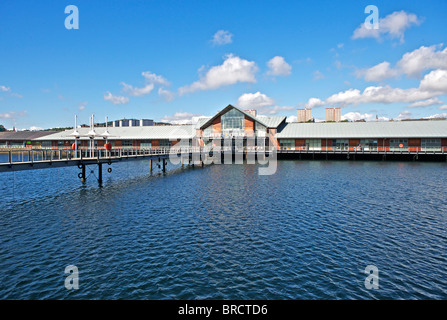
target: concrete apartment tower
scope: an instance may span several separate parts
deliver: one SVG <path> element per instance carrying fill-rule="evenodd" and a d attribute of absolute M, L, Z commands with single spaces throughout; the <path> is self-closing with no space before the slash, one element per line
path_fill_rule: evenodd
<path fill-rule="evenodd" d="M 306 109 L 297 109 L 297 122 L 307 122 L 311 120 L 312 118 L 312 109 L 308 108 L 304 108 Z"/>
<path fill-rule="evenodd" d="M 331 121 L 340 122 L 341 120 L 341 109 L 339 108 L 326 108 L 326 115 L 325 120 L 327 121 Z"/>

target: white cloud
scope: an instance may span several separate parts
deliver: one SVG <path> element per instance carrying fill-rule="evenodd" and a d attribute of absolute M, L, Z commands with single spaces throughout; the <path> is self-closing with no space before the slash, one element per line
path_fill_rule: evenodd
<path fill-rule="evenodd" d="M 5 92 L 9 92 L 10 91 L 10 87 L 8 87 L 1 85 L 0 87 L 0 91 Z"/>
<path fill-rule="evenodd" d="M 240 96 L 237 101 L 237 106 L 244 108 L 257 109 L 265 107 L 273 106 L 275 103 L 274 99 L 271 98 L 266 95 L 261 93 L 259 91 L 255 93 L 246 93 Z"/>
<path fill-rule="evenodd" d="M 255 62 L 246 60 L 230 54 L 225 57 L 223 64 L 211 68 L 197 81 L 188 86 L 186 86 L 179 88 L 179 94 L 182 95 L 186 93 L 193 92 L 200 90 L 210 90 L 219 88 L 223 86 L 231 85 L 239 82 L 256 83 L 255 73 L 259 70 Z"/>
<path fill-rule="evenodd" d="M 32 131 L 39 131 L 44 129 L 42 127 L 32 126 L 27 130 Z"/>
<path fill-rule="evenodd" d="M 308 108 L 313 108 L 317 107 L 322 106 L 326 103 L 325 102 L 317 98 L 310 98 L 307 103 L 306 106 Z"/>
<path fill-rule="evenodd" d="M 408 108 L 413 108 L 426 107 L 434 105 L 438 105 L 443 103 L 443 101 L 439 100 L 436 96 L 435 98 L 427 99 L 428 100 L 417 101 L 409 105 Z"/>
<path fill-rule="evenodd" d="M 141 88 L 136 88 L 131 85 L 121 82 L 121 84 L 123 87 L 124 92 L 131 96 L 137 96 L 137 97 L 146 95 L 150 93 L 151 93 L 154 88 L 154 84 L 152 83 L 150 83 Z"/>
<path fill-rule="evenodd" d="M 152 73 L 149 71 L 144 71 L 146 72 L 142 72 L 142 76 L 145 77 L 148 83 L 161 85 L 165 86 L 169 86 L 170 85 L 169 81 L 162 76 L 154 73 Z"/>
<path fill-rule="evenodd" d="M 23 117 L 27 115 L 27 111 L 26 110 L 22 111 L 18 111 L 20 112 L 12 111 L 1 113 L 0 114 L 0 119 L 14 120 L 18 117 Z"/>
<path fill-rule="evenodd" d="M 186 112 L 176 112 L 174 115 L 170 116 L 165 115 L 161 120 L 161 122 L 167 122 L 173 124 L 194 124 L 198 122 L 200 118 L 203 118 L 204 116 L 199 114 L 195 114 Z"/>
<path fill-rule="evenodd" d="M 376 117 L 377 116 L 372 113 L 368 113 L 362 114 L 358 112 L 350 112 L 346 114 L 341 116 L 341 119 L 344 120 L 355 121 L 363 119 L 366 121 L 377 121 L 375 120 L 382 121 L 389 121 L 389 118 L 385 117 L 380 117 L 376 118 Z"/>
<path fill-rule="evenodd" d="M 410 119 L 412 115 L 412 113 L 410 111 L 406 110 L 402 112 L 394 119 L 397 120 Z"/>
<path fill-rule="evenodd" d="M 263 114 L 268 115 L 273 115 L 278 113 L 281 111 L 286 111 L 294 109 L 294 107 L 284 106 L 279 106 L 275 105 L 274 99 L 269 97 L 266 95 L 259 92 L 254 93 L 246 93 L 240 96 L 237 101 L 236 105 L 244 109 L 254 109 Z"/>
<path fill-rule="evenodd" d="M 286 118 L 286 122 L 290 123 L 291 122 L 297 122 L 297 116 L 289 116 Z"/>
<path fill-rule="evenodd" d="M 164 100 L 168 102 L 174 100 L 175 98 L 175 94 L 172 92 L 168 90 L 161 88 L 159 88 L 158 92 L 159 96 L 161 96 Z"/>
<path fill-rule="evenodd" d="M 129 98 L 127 97 L 121 96 L 117 96 L 113 95 L 109 92 L 105 92 L 107 93 L 104 96 L 104 100 L 109 101 L 114 104 L 126 104 L 129 102 Z"/>
<path fill-rule="evenodd" d="M 425 75 L 420 84 L 420 88 L 427 91 L 436 92 L 447 93 L 447 70 L 442 70 L 438 69 L 438 70 L 431 71 L 431 72 L 426 75 Z"/>
<path fill-rule="evenodd" d="M 232 35 L 229 31 L 223 30 L 218 30 L 214 35 L 212 40 L 210 41 L 215 45 L 223 45 L 232 43 L 232 41 L 233 33 Z"/>
<path fill-rule="evenodd" d="M 367 29 L 363 22 L 353 33 L 352 39 L 369 38 L 375 38 L 378 40 L 382 40 L 382 35 L 386 35 L 392 38 L 398 38 L 402 44 L 404 41 L 404 35 L 405 31 L 413 25 L 419 25 L 423 21 L 414 14 L 403 11 L 396 11 L 379 20 L 379 29 Z"/>
<path fill-rule="evenodd" d="M 291 74 L 291 69 L 292 69 L 291 65 L 288 64 L 283 57 L 279 56 L 276 56 L 267 62 L 267 65 L 269 69 L 267 73 L 268 75 L 277 76 L 287 76 Z"/>
<path fill-rule="evenodd" d="M 85 110 L 86 105 L 87 107 L 88 102 L 81 102 L 77 105 L 79 106 L 79 111 L 81 111 Z"/>
<path fill-rule="evenodd" d="M 431 115 L 425 118 L 428 119 L 432 119 L 443 118 L 447 118 L 447 113 L 440 113 L 442 114 L 437 114 Z"/>
<path fill-rule="evenodd" d="M 440 106 L 439 109 L 442 110 L 447 110 L 447 105 L 442 105 L 444 106 Z"/>
<path fill-rule="evenodd" d="M 442 95 L 447 94 L 447 70 L 433 70 L 422 78 L 419 88 L 400 89 L 402 88 L 393 88 L 389 86 L 372 86 L 365 88 L 363 92 L 357 89 L 350 89 L 334 94 L 323 101 L 317 98 L 310 98 L 308 104 L 310 107 L 326 105 L 330 106 L 335 105 L 342 106 L 372 103 L 388 104 L 395 103 L 410 103 L 423 104 L 422 100 L 429 100 L 434 104 L 439 102 L 439 100 L 431 99 Z"/>
<path fill-rule="evenodd" d="M 386 61 L 368 69 L 363 69 L 356 72 L 357 77 L 364 77 L 365 81 L 381 81 L 390 78 L 396 77 L 404 74 L 408 77 L 413 78 L 420 78 L 423 72 L 427 70 L 440 69 L 447 70 L 447 48 L 441 49 L 442 45 L 435 45 L 427 47 L 423 46 L 410 52 L 405 53 L 402 57 L 396 64 L 394 68 L 390 68 L 390 63 Z"/>
<path fill-rule="evenodd" d="M 318 70 L 316 70 L 313 74 L 313 79 L 316 80 L 324 79 L 325 77 L 323 73 L 322 73 Z"/>
<path fill-rule="evenodd" d="M 364 69 L 356 71 L 356 76 L 360 78 L 361 77 L 363 77 L 365 81 L 371 82 L 372 81 L 382 81 L 388 78 L 394 77 L 398 75 L 398 71 L 394 69 L 390 68 L 390 63 L 385 61 L 375 66 L 368 69 Z"/>

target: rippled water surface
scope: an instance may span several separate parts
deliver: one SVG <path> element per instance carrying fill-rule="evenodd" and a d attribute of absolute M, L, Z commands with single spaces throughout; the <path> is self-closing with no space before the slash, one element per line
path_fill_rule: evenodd
<path fill-rule="evenodd" d="M 277 173 L 271 176 L 258 176 L 256 165 L 215 165 L 202 168 L 172 169 L 167 175 L 150 174 L 147 160 L 112 165 L 113 172 L 105 175 L 104 187 L 99 189 L 92 173 L 83 187 L 77 177 L 78 168 L 50 169 L 0 174 L 0 299 L 421 299 L 447 299 L 447 163 L 342 162 L 332 161 L 279 161 Z M 65 268 L 68 264 L 79 267 L 79 289 L 70 291 L 64 288 Z M 366 266 L 373 264 L 379 268 L 379 290 L 367 290 L 364 285 Z"/>

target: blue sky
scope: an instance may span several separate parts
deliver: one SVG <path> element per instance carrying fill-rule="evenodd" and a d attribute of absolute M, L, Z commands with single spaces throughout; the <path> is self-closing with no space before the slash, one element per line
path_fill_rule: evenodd
<path fill-rule="evenodd" d="M 90 115 L 95 114 L 96 119 L 142 118 L 183 123 L 201 115 L 210 116 L 229 104 L 258 110 L 259 114 L 288 116 L 293 122 L 297 107 L 313 106 L 313 117 L 323 120 L 325 106 L 340 106 L 346 119 L 396 119 L 441 116 L 447 113 L 447 98 L 446 1 L 190 1 L 24 1 L 2 0 L 0 4 L 0 124 L 21 129 L 72 126 L 75 113 L 82 123 L 87 123 Z M 363 12 L 370 3 L 379 9 L 379 30 L 361 30 L 367 14 Z M 79 29 L 66 29 L 64 23 L 67 16 L 64 12 L 66 5 L 76 5 L 79 10 Z"/>

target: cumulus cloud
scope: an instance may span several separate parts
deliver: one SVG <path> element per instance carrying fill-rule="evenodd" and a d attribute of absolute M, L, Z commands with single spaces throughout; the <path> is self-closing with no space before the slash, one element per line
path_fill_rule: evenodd
<path fill-rule="evenodd" d="M 421 101 L 417 101 L 413 103 L 408 106 L 410 108 L 415 108 L 426 107 L 434 105 L 438 105 L 444 103 L 436 97 L 434 98 L 433 98 Z"/>
<path fill-rule="evenodd" d="M 398 115 L 398 117 L 394 118 L 397 120 L 410 119 L 412 115 L 412 113 L 410 111 L 406 110 L 402 112 Z"/>
<path fill-rule="evenodd" d="M 356 72 L 357 77 L 363 77 L 367 81 L 380 81 L 402 75 L 412 78 L 421 78 L 423 71 L 438 69 L 447 70 L 447 48 L 441 49 L 442 45 L 434 45 L 429 47 L 423 46 L 410 52 L 405 53 L 402 57 L 396 64 L 394 68 L 390 67 L 390 63 L 385 61 L 368 69 L 361 69 Z"/>
<path fill-rule="evenodd" d="M 440 92 L 447 93 L 447 70 L 442 70 L 438 69 L 438 70 L 431 71 L 431 72 L 426 75 L 425 75 L 420 84 L 420 88 L 423 90 L 434 92 Z"/>
<path fill-rule="evenodd" d="M 290 123 L 293 122 L 297 122 L 297 116 L 289 116 L 286 118 L 286 122 Z"/>
<path fill-rule="evenodd" d="M 308 108 L 313 108 L 322 106 L 326 103 L 318 98 L 310 98 L 307 103 L 306 106 Z"/>
<path fill-rule="evenodd" d="M 398 71 L 394 69 L 390 68 L 390 63 L 385 61 L 373 67 L 367 69 L 363 69 L 356 71 L 356 74 L 358 78 L 359 78 L 363 77 L 365 81 L 371 82 L 372 81 L 376 82 L 385 80 L 385 79 L 394 77 L 398 75 Z"/>
<path fill-rule="evenodd" d="M 242 108 L 249 108 L 256 109 L 264 107 L 273 106 L 275 103 L 274 99 L 271 98 L 266 95 L 261 93 L 259 91 L 255 93 L 246 93 L 240 96 L 237 101 L 237 106 L 241 107 Z"/>
<path fill-rule="evenodd" d="M 170 85 L 169 81 L 162 76 L 160 75 L 158 75 L 149 71 L 144 71 L 146 72 L 142 72 L 142 76 L 146 79 L 148 83 L 152 84 L 156 84 L 165 86 L 169 86 Z"/>
<path fill-rule="evenodd" d="M 375 120 L 382 121 L 389 121 L 389 118 L 385 117 L 377 117 L 372 113 L 368 113 L 362 114 L 358 112 L 350 112 L 346 114 L 341 116 L 341 119 L 344 120 L 355 121 L 364 119 L 366 121 L 377 121 Z"/>
<path fill-rule="evenodd" d="M 437 114 L 431 115 L 425 118 L 428 119 L 434 119 L 443 118 L 447 118 L 447 113 L 440 113 L 442 114 Z"/>
<path fill-rule="evenodd" d="M 232 43 L 232 41 L 233 33 L 232 35 L 229 31 L 223 30 L 218 30 L 214 35 L 212 40 L 210 41 L 215 45 L 223 45 Z"/>
<path fill-rule="evenodd" d="M 123 82 L 121 82 L 121 84 L 123 87 L 123 91 L 127 93 L 128 95 L 133 96 L 137 96 L 137 97 L 146 95 L 150 93 L 151 93 L 154 88 L 154 84 L 152 83 L 150 83 L 141 88 L 137 88 Z"/>
<path fill-rule="evenodd" d="M 3 92 L 9 92 L 10 91 L 10 87 L 7 87 L 3 85 L 0 86 L 0 91 Z"/>
<path fill-rule="evenodd" d="M 395 38 L 399 39 L 402 44 L 404 41 L 404 37 L 405 31 L 409 28 L 414 25 L 420 25 L 422 22 L 422 20 L 412 13 L 408 13 L 404 11 L 396 11 L 379 20 L 379 29 L 367 29 L 363 22 L 353 33 L 352 39 L 369 38 L 374 38 L 378 40 L 382 40 L 382 35 L 385 35 L 391 38 Z"/>
<path fill-rule="evenodd" d="M 388 86 L 371 86 L 366 88 L 362 91 L 352 88 L 332 95 L 325 100 L 314 98 L 309 99 L 308 104 L 309 107 L 328 105 L 328 106 L 337 105 L 342 107 L 350 105 L 355 105 L 373 103 L 387 104 L 396 103 L 413 103 L 438 97 L 447 93 L 447 70 L 433 70 L 422 78 L 419 88 L 411 88 L 407 89 L 395 88 Z M 431 100 L 432 102 L 437 100 Z"/>
<path fill-rule="evenodd" d="M 106 92 L 104 96 L 104 100 L 109 101 L 114 104 L 126 104 L 129 102 L 129 98 L 128 97 L 120 96 L 113 95 L 112 93 L 108 92 Z"/>
<path fill-rule="evenodd" d="M 175 114 L 171 116 L 165 115 L 161 120 L 161 122 L 167 122 L 173 124 L 177 124 L 181 125 L 188 124 L 194 124 L 198 122 L 200 118 L 203 118 L 204 116 L 199 114 L 195 114 L 186 112 L 176 112 Z"/>
<path fill-rule="evenodd" d="M 442 105 L 444 106 L 440 106 L 439 109 L 442 110 L 447 110 L 447 105 Z"/>
<path fill-rule="evenodd" d="M 197 81 L 190 85 L 179 88 L 179 93 L 180 95 L 201 90 L 210 90 L 219 88 L 223 86 L 231 85 L 239 82 L 256 83 L 255 73 L 259 70 L 255 62 L 246 60 L 232 54 L 230 54 L 225 57 L 223 64 L 212 67 Z"/>
<path fill-rule="evenodd" d="M 254 109 L 263 114 L 268 115 L 272 115 L 277 114 L 282 111 L 286 111 L 294 109 L 294 107 L 284 106 L 279 106 L 275 105 L 275 101 L 271 98 L 264 94 L 259 92 L 254 93 L 246 93 L 240 96 L 237 101 L 236 105 L 244 109 Z"/>
<path fill-rule="evenodd" d="M 291 74 L 291 69 L 292 69 L 291 65 L 288 64 L 283 57 L 279 56 L 276 56 L 267 62 L 267 65 L 269 69 L 267 72 L 268 75 L 277 76 L 287 76 Z"/>

